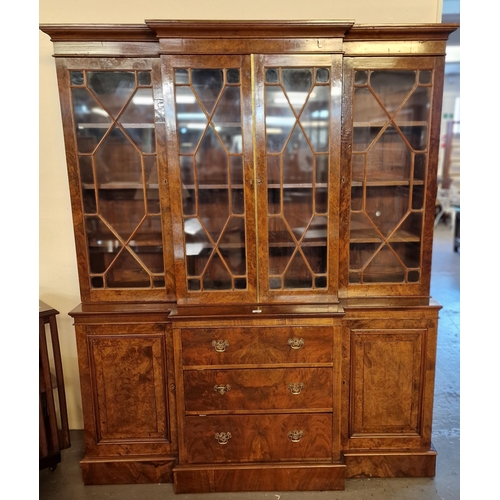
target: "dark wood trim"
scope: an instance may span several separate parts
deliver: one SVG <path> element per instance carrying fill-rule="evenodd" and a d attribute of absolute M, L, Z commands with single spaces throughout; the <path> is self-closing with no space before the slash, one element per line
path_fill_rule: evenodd
<path fill-rule="evenodd" d="M 41 24 L 39 28 L 43 32 L 49 35 L 52 42 L 67 41 L 148 41 L 155 42 L 157 41 L 155 32 L 145 24 L 116 25 L 108 24 Z"/>
<path fill-rule="evenodd" d="M 158 38 L 218 38 L 222 37 L 235 38 L 277 38 L 290 37 L 297 38 L 318 37 L 335 38 L 342 37 L 353 26 L 354 22 L 347 21 L 303 20 L 276 21 L 270 20 L 244 21 L 181 20 L 145 20 L 147 25 L 156 32 Z"/>
<path fill-rule="evenodd" d="M 457 29 L 460 25 L 453 23 L 446 24 L 434 23 L 429 24 L 383 25 L 354 25 L 346 32 L 345 41 L 368 41 L 372 40 L 377 41 L 417 40 L 421 41 L 442 40 L 446 41 L 451 33 Z"/>

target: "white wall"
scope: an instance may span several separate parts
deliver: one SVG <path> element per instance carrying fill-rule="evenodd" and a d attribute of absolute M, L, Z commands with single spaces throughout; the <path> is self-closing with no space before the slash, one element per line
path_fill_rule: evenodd
<path fill-rule="evenodd" d="M 40 31 L 39 40 L 39 239 L 39 298 L 59 311 L 58 322 L 68 405 L 69 423 L 71 429 L 83 428 L 77 357 L 72 321 L 67 313 L 80 303 L 71 212 L 54 61 L 52 57 L 52 45 L 48 36 Z M 52 0 L 39 0 L 39 23 L 143 23 L 145 19 L 191 19 L 196 12 L 195 19 L 277 19 L 307 19 L 352 20 L 358 23 L 370 24 L 409 23 L 430 23 L 439 22 L 441 18 L 442 0 L 362 0 L 347 2 L 343 0 L 322 0 L 311 3 L 303 0 L 253 0 L 245 3 L 232 0 L 181 0 L 177 1 L 155 0 L 134 1 L 128 0 L 87 0 L 83 2 Z"/>

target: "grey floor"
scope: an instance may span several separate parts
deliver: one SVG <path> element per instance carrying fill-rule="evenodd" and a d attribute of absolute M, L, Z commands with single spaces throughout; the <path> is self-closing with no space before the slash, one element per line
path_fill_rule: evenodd
<path fill-rule="evenodd" d="M 83 456 L 83 431 L 71 431 L 71 448 L 62 451 L 62 461 L 54 471 L 42 470 L 39 476 L 39 500 L 78 500 L 82 499 L 151 500 L 170 498 L 177 500 L 333 500 L 379 500 L 415 499 L 422 500 L 455 500 L 460 498 L 460 265 L 460 253 L 453 252 L 453 237 L 451 227 L 443 222 L 436 227 L 433 260 L 431 290 L 433 297 L 443 305 L 440 315 L 437 358 L 433 434 L 433 443 L 438 453 L 436 477 L 432 478 L 394 479 L 347 479 L 345 492 L 283 492 L 186 494 L 174 495 L 172 484 L 101 486 L 83 486 L 78 462 Z"/>

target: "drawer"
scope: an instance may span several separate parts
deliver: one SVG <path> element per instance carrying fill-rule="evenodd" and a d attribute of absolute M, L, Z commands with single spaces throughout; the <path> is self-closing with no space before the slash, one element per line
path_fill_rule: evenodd
<path fill-rule="evenodd" d="M 235 410 L 320 408 L 327 409 L 332 407 L 332 368 L 288 368 L 286 369 L 265 369 L 193 370 L 184 370 L 184 395 L 186 411 Z"/>
<path fill-rule="evenodd" d="M 195 365 L 266 364 L 299 363 L 331 363 L 333 359 L 333 329 L 329 327 L 294 326 L 278 327 L 243 327 L 196 329 L 181 329 L 182 345 L 182 359 L 185 366 Z"/>
<path fill-rule="evenodd" d="M 332 415 L 326 413 L 310 414 L 238 415 L 214 416 L 186 416 L 185 421 L 185 445 L 189 463 L 212 463 L 290 460 L 322 460 L 331 458 L 332 448 Z"/>

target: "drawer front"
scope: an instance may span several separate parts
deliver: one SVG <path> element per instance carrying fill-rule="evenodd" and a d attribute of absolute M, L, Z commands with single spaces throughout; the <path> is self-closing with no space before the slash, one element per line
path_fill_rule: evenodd
<path fill-rule="evenodd" d="M 182 329 L 182 357 L 184 365 L 269 364 L 294 363 L 330 363 L 333 359 L 333 329 L 329 327 L 297 327 L 293 326 L 281 327 L 243 327 L 196 329 Z"/>
<path fill-rule="evenodd" d="M 188 370 L 184 372 L 184 387 L 185 411 L 236 410 L 320 408 L 331 409 L 332 405 L 332 368 L 289 368 L 288 369 L 212 370 Z"/>
<path fill-rule="evenodd" d="M 322 460 L 331 458 L 332 450 L 332 415 L 323 413 L 313 414 L 303 414 L 243 415 L 219 416 L 186 416 L 185 421 L 185 444 L 189 463 L 212 463 L 293 460 Z"/>

